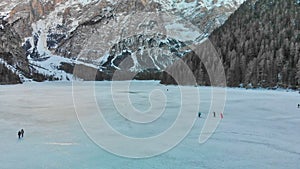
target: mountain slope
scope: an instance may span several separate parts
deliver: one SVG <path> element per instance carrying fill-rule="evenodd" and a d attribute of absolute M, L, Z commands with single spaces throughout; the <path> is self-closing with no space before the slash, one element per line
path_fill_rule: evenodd
<path fill-rule="evenodd" d="M 300 50 L 300 4 L 295 0 L 259 0 L 253 5 L 253 1 L 249 1 L 241 6 L 229 19 L 223 26 L 213 32 L 210 38 L 212 42 L 221 54 L 226 70 L 228 84 L 232 86 L 236 86 L 240 84 L 257 86 L 270 87 L 278 86 L 294 88 L 300 84 L 300 74 L 296 75 L 300 70 L 299 54 Z"/>
<path fill-rule="evenodd" d="M 157 71 L 161 71 L 182 57 L 187 52 L 184 44 L 194 42 L 199 43 L 202 39 L 206 37 L 217 27 L 221 25 L 234 10 L 236 10 L 243 0 L 205 0 L 201 1 L 183 0 L 179 1 L 169 0 L 106 0 L 96 1 L 74 0 L 30 0 L 21 2 L 15 1 L 3 1 L 5 9 L 0 4 L 0 9 L 8 13 L 7 19 L 26 43 L 26 50 L 30 56 L 29 60 L 32 66 L 43 74 L 61 79 L 70 79 L 72 71 L 73 67 L 79 64 L 94 68 L 103 73 L 107 70 L 120 70 L 119 63 L 128 58 L 128 65 L 124 67 L 125 71 L 140 72 L 152 70 Z M 61 69 L 67 71 L 68 73 L 61 72 Z M 138 31 L 134 30 L 138 27 Z M 68 66 L 68 70 L 64 69 Z"/>
<path fill-rule="evenodd" d="M 227 81 L 227 85 L 232 86 L 265 87 L 279 87 L 299 88 L 300 80 L 300 62 L 299 58 L 300 48 L 300 3 L 296 0 L 262 0 L 256 1 L 252 0 L 248 0 L 233 14 L 229 18 L 222 26 L 214 31 L 209 37 L 211 42 L 218 52 L 224 66 Z M 197 67 L 203 63 L 200 61 L 197 63 L 189 64 L 192 70 L 197 69 Z M 198 82 L 198 84 L 209 84 L 209 76 Z M 194 57 L 186 57 L 184 62 L 188 63 Z M 166 83 L 174 83 L 166 78 L 161 82 Z"/>
<path fill-rule="evenodd" d="M 30 73 L 29 67 L 29 63 L 26 57 L 25 51 L 22 47 L 21 44 L 21 40 L 17 33 L 14 30 L 7 22 L 1 19 L 0 20 L 0 74 L 0 84 L 10 84 L 21 83 L 23 77 L 29 77 Z"/>

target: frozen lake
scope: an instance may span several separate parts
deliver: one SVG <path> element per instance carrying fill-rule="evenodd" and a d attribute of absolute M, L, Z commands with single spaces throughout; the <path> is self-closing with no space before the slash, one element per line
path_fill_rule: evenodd
<path fill-rule="evenodd" d="M 105 139 L 115 144 L 116 140 L 107 138 L 98 126 L 96 114 L 89 114 L 97 112 L 92 102 L 95 101 L 109 124 L 117 131 L 131 137 L 151 137 L 163 132 L 175 121 L 182 104 L 180 89 L 176 86 L 164 86 L 155 81 L 143 82 L 132 81 L 128 91 L 120 89 L 116 90 L 119 109 L 115 107 L 112 98 L 110 82 L 78 82 L 75 99 L 72 84 L 64 82 L 28 83 L 22 85 L 0 86 L 0 169 L 40 169 L 44 168 L 57 169 L 133 169 L 137 168 L 146 169 L 218 169 L 222 168 L 227 169 L 299 169 L 300 163 L 300 111 L 297 107 L 300 95 L 296 92 L 257 90 L 233 89 L 227 89 L 227 96 L 224 113 L 224 118 L 211 138 L 204 144 L 199 144 L 198 139 L 205 120 L 209 115 L 211 95 L 211 87 L 183 87 L 187 89 L 192 88 L 200 93 L 200 106 L 198 111 L 202 111 L 202 118 L 197 118 L 197 113 L 193 108 L 197 100 L 190 100 L 186 111 L 191 110 L 191 114 L 194 118 L 194 124 L 190 132 L 177 146 L 162 154 L 150 158 L 134 159 L 117 156 L 99 147 L 80 124 L 89 125 L 89 131 L 99 133 L 94 139 Z M 130 118 L 130 113 L 126 102 L 121 99 L 122 94 L 129 96 L 132 105 L 138 110 L 147 113 L 152 103 L 155 110 L 163 110 L 157 119 L 154 115 L 148 117 L 153 120 L 148 123 L 135 123 L 122 117 L 117 111 L 124 111 Z M 22 128 L 25 128 L 25 137 L 19 140 L 16 132 Z M 159 104 L 161 98 L 166 99 L 166 103 Z M 153 102 L 149 102 L 149 96 L 153 98 Z M 125 148 L 135 149 L 134 145 Z M 92 89 L 93 93 L 89 93 L 88 89 Z M 115 145 L 121 149 L 123 145 Z M 83 111 L 88 114 L 79 114 Z M 220 118 L 218 112 L 216 118 Z M 81 123 L 76 117 L 80 117 Z"/>

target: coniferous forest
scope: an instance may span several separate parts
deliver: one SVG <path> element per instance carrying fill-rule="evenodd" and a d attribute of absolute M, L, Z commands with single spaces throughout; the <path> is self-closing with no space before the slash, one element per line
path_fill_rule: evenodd
<path fill-rule="evenodd" d="M 294 88 L 299 87 L 300 81 L 300 62 L 299 58 L 300 54 L 300 0 L 260 0 L 255 3 L 253 0 L 248 0 L 232 15 L 224 25 L 214 31 L 209 38 L 221 56 L 225 67 L 228 86 L 237 86 L 241 84 L 246 85 L 252 84 L 255 88 L 257 86 L 266 87 L 273 87 L 277 86 L 281 87 Z"/>
<path fill-rule="evenodd" d="M 216 50 L 223 64 L 226 77 L 227 86 L 260 87 L 272 88 L 276 87 L 291 88 L 295 89 L 300 87 L 300 62 L 299 58 L 300 54 L 300 0 L 248 0 L 241 5 L 239 9 L 229 17 L 225 24 L 215 30 L 209 37 L 210 42 Z M 210 78 L 205 68 L 212 65 L 213 61 L 207 62 L 209 59 L 202 59 L 210 56 L 203 56 L 195 57 L 195 54 L 189 54 L 183 59 L 193 72 L 198 85 L 210 85 Z M 162 78 L 162 83 L 167 84 L 174 84 L 178 83 L 165 71 Z M 179 64 L 174 64 L 168 70 L 182 70 Z M 200 55 L 212 55 L 211 49 L 207 49 Z M 185 79 L 183 77 L 178 79 Z"/>

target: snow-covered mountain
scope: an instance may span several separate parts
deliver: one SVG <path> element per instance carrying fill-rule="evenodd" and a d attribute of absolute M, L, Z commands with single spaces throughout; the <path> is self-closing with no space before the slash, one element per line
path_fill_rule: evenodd
<path fill-rule="evenodd" d="M 135 72 L 142 72 L 146 70 L 150 70 L 161 71 L 173 63 L 179 58 L 185 55 L 189 51 L 186 46 L 190 43 L 200 43 L 202 39 L 206 37 L 216 28 L 223 24 L 230 14 L 235 11 L 244 0 L 131 0 L 29 0 L 25 1 L 11 0 L 5 0 L 0 2 L 0 8 L 2 17 L 11 24 L 13 28 L 19 35 L 23 39 L 24 47 L 27 51 L 31 69 L 45 75 L 67 80 L 72 78 L 72 72 L 75 65 L 82 65 L 86 67 L 94 68 L 100 72 L 109 72 L 120 69 Z M 123 66 L 119 65 L 123 62 Z"/>

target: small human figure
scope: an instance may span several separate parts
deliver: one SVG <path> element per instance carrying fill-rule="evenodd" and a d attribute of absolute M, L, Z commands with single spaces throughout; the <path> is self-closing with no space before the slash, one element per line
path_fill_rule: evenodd
<path fill-rule="evenodd" d="M 198 117 L 201 118 L 201 112 L 198 112 Z"/>
<path fill-rule="evenodd" d="M 223 113 L 220 113 L 221 119 L 223 119 L 224 118 Z"/>
<path fill-rule="evenodd" d="M 25 130 L 21 129 L 21 136 L 23 139 L 24 135 L 24 131 Z"/>
<path fill-rule="evenodd" d="M 21 131 L 18 131 L 18 137 L 20 140 L 21 135 Z"/>
<path fill-rule="evenodd" d="M 213 116 L 216 117 L 216 113 L 214 112 L 213 111 Z"/>
<path fill-rule="evenodd" d="M 298 104 L 298 108 L 300 108 L 300 104 Z"/>

